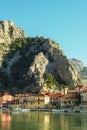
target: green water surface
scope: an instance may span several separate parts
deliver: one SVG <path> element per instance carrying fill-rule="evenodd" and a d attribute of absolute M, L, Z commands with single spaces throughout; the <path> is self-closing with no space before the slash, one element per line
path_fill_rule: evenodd
<path fill-rule="evenodd" d="M 0 130 L 87 130 L 87 113 L 64 113 L 42 112 L 20 112 L 4 113 L 0 112 Z"/>

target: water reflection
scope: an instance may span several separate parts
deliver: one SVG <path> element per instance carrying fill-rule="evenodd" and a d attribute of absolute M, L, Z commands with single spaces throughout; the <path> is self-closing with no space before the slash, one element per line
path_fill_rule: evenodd
<path fill-rule="evenodd" d="M 44 130 L 49 130 L 50 120 L 50 118 L 48 114 L 46 115 L 44 115 Z"/>
<path fill-rule="evenodd" d="M 24 113 L 18 112 L 20 113 L 13 112 L 12 115 L 7 113 L 1 113 L 0 116 L 0 130 L 87 130 L 87 113 L 60 113 L 44 112 L 32 112 Z"/>
<path fill-rule="evenodd" d="M 87 130 L 87 123 L 86 125 L 87 120 L 86 115 L 87 117 L 87 113 L 81 113 L 83 114 L 79 113 L 74 113 L 76 114 L 72 113 L 70 114 L 68 113 L 66 114 L 61 115 L 63 114 L 61 114 L 60 118 L 61 126 L 61 130 Z"/>
<path fill-rule="evenodd" d="M 11 114 L 2 112 L 1 115 L 1 119 L 2 129 L 5 130 L 9 130 L 10 128 L 11 123 L 12 119 L 12 115 Z"/>

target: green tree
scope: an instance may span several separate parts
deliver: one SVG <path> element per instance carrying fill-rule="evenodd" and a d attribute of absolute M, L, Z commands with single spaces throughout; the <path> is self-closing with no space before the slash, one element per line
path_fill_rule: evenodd
<path fill-rule="evenodd" d="M 15 51 L 23 47 L 23 46 L 26 42 L 26 38 L 17 38 L 11 45 L 10 49 L 11 51 Z"/>
<path fill-rule="evenodd" d="M 55 86 L 53 85 L 58 86 L 58 83 L 55 78 L 51 73 L 45 73 L 44 76 L 45 81 L 47 85 L 51 88 L 52 88 L 52 86 Z"/>

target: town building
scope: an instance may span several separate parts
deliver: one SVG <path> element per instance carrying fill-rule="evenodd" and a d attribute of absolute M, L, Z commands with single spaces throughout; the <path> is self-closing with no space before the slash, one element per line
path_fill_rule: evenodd
<path fill-rule="evenodd" d="M 40 108 L 45 108 L 44 95 L 42 94 L 16 94 L 14 98 L 14 107 L 20 107 L 25 108 L 34 109 L 37 108 L 35 109 Z"/>
<path fill-rule="evenodd" d="M 60 98 L 60 109 L 69 108 L 76 108 L 74 107 L 79 106 L 79 100 L 80 99 L 76 98 L 76 95 L 70 94 L 66 95 L 64 95 L 64 96 Z"/>
<path fill-rule="evenodd" d="M 45 107 L 48 108 L 55 108 L 59 109 L 60 107 L 60 99 L 63 95 L 60 93 L 52 93 L 45 95 Z"/>
<path fill-rule="evenodd" d="M 6 92 L 4 93 L 0 93 L 0 107 L 5 107 L 3 106 L 7 107 L 11 106 L 11 105 L 13 102 L 13 96 L 10 94 Z"/>

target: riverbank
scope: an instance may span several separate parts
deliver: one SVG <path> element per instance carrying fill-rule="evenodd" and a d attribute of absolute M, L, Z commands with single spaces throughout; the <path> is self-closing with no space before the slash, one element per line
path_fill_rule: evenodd
<path fill-rule="evenodd" d="M 81 113 L 87 113 L 87 110 L 77 109 L 55 109 L 41 108 L 34 108 L 32 109 L 20 108 L 11 109 L 7 108 L 1 108 L 0 110 L 3 112 L 26 112 L 35 111 L 48 112 L 53 112 L 62 113 L 60 112 L 64 113 L 68 112 L 66 113 L 78 113 L 76 112 Z"/>

